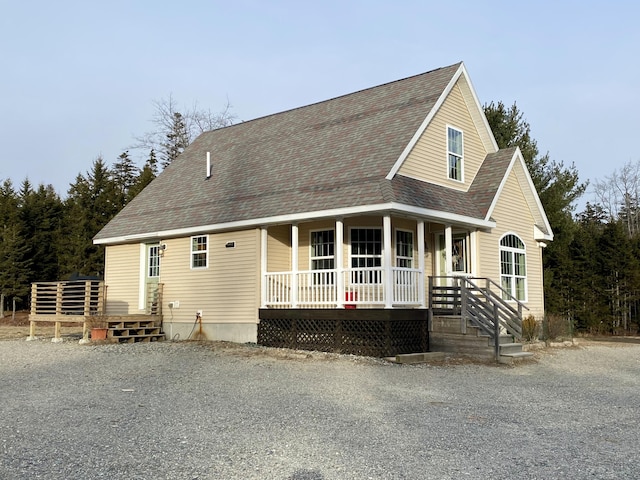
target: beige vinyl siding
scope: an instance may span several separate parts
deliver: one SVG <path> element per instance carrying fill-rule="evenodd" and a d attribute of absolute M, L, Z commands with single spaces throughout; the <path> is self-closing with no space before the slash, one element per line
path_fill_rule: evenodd
<path fill-rule="evenodd" d="M 335 233 L 335 222 L 331 221 L 319 221 L 317 222 L 312 222 L 300 224 L 298 227 L 298 270 L 303 271 L 310 270 L 311 266 L 310 260 L 311 256 L 310 244 L 312 231 L 323 230 L 333 230 Z"/>
<path fill-rule="evenodd" d="M 486 276 L 500 284 L 500 265 L 499 246 L 500 238 L 507 233 L 515 233 L 525 243 L 527 268 L 527 299 L 526 304 L 530 311 L 524 311 L 525 316 L 532 314 L 541 320 L 544 310 L 542 268 L 542 250 L 534 239 L 534 219 L 529 209 L 523 193 L 524 186 L 520 186 L 516 173 L 512 169 L 497 202 L 492 217 L 496 222 L 496 227 L 490 233 L 482 232 L 478 233 L 479 263 L 479 276 Z"/>
<path fill-rule="evenodd" d="M 280 225 L 278 226 L 269 227 L 268 231 L 267 250 L 267 271 L 274 272 L 291 271 L 291 247 L 291 225 Z"/>
<path fill-rule="evenodd" d="M 124 245 L 110 245 L 105 248 L 105 283 L 107 287 L 106 312 L 110 315 L 122 315 L 140 313 L 138 309 L 139 304 L 140 270 L 140 260 L 141 248 L 140 244 L 126 244 Z"/>
<path fill-rule="evenodd" d="M 450 93 L 412 150 L 399 170 L 399 174 L 453 188 L 466 190 L 472 182 L 487 153 L 475 124 L 469 112 L 469 108 L 476 108 L 475 104 L 467 105 L 459 84 L 460 79 Z M 464 183 L 448 179 L 447 140 L 447 125 L 463 131 L 463 175 Z"/>
<path fill-rule="evenodd" d="M 257 314 L 260 296 L 260 262 L 259 258 L 260 244 L 260 230 L 255 229 L 243 231 L 209 234 L 208 239 L 209 260 L 208 267 L 203 269 L 190 269 L 190 237 L 166 240 L 167 247 L 162 258 L 160 281 L 164 284 L 163 297 L 163 308 L 166 321 L 185 322 L 194 322 L 196 312 L 202 310 L 202 323 L 257 323 Z M 179 302 L 179 307 L 169 310 L 167 302 Z M 227 242 L 235 242 L 235 248 L 226 248 Z"/>

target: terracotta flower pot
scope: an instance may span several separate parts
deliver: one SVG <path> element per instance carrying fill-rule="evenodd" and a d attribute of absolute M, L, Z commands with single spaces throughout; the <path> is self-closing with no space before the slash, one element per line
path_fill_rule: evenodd
<path fill-rule="evenodd" d="M 107 338 L 107 328 L 92 328 L 91 331 L 91 339 L 94 340 L 106 340 Z"/>

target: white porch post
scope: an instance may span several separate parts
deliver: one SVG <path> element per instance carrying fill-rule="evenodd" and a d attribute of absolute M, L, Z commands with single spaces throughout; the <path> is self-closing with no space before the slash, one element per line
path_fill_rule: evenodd
<path fill-rule="evenodd" d="M 261 308 L 266 308 L 267 296 L 267 284 L 266 280 L 267 266 L 267 258 L 268 232 L 266 227 L 261 227 L 260 233 L 261 235 L 261 245 L 260 249 L 261 261 L 260 259 L 261 267 Z"/>
<path fill-rule="evenodd" d="M 291 250 L 292 248 L 291 257 L 292 268 L 291 289 L 291 307 L 296 308 L 298 304 L 298 246 L 299 242 L 298 233 L 298 224 L 292 224 L 291 230 L 291 234 L 292 238 L 291 241 Z"/>
<path fill-rule="evenodd" d="M 392 308 L 393 300 L 393 283 L 392 260 L 392 245 L 391 222 L 390 214 L 383 217 L 383 255 L 384 277 L 384 294 L 385 308 Z"/>
<path fill-rule="evenodd" d="M 471 275 L 475 277 L 478 276 L 478 261 L 479 257 L 477 247 L 478 249 L 478 231 L 479 230 L 475 229 L 470 232 L 470 256 L 471 254 L 470 261 Z"/>
<path fill-rule="evenodd" d="M 444 271 L 446 276 L 451 276 L 452 272 L 452 229 L 451 225 L 445 225 L 445 267 Z"/>
<path fill-rule="evenodd" d="M 419 300 L 421 308 L 426 308 L 425 293 L 425 278 L 426 274 L 425 269 L 425 243 L 424 220 L 418 220 L 417 225 L 418 258 L 418 268 L 420 272 L 418 278 Z"/>
<path fill-rule="evenodd" d="M 343 254 L 344 232 L 344 225 L 342 219 L 337 219 L 335 225 L 335 255 L 336 281 L 336 292 L 337 308 L 344 308 L 345 293 Z"/>

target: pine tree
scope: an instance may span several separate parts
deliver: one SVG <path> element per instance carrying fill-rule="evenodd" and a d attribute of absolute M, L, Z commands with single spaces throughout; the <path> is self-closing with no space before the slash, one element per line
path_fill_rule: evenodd
<path fill-rule="evenodd" d="M 162 167 L 165 168 L 172 163 L 172 161 L 180 155 L 189 144 L 189 136 L 185 120 L 183 116 L 180 112 L 174 112 L 171 121 L 171 129 L 166 134 L 165 140 L 162 145 Z"/>
<path fill-rule="evenodd" d="M 28 282 L 44 281 L 54 281 L 58 279 L 58 250 L 62 211 L 62 202 L 52 185 L 45 186 L 41 183 L 37 190 L 33 190 L 26 179 L 22 185 L 19 200 L 20 204 L 18 214 L 24 229 L 25 242 L 28 247 L 27 256 L 33 260 Z"/>
<path fill-rule="evenodd" d="M 28 305 L 28 298 L 30 291 L 29 275 L 32 261 L 28 257 L 28 246 L 21 231 L 20 225 L 17 221 L 9 225 L 0 226 L 0 292 L 4 295 L 7 300 L 15 300 L 19 305 L 24 306 Z"/>
<path fill-rule="evenodd" d="M 140 174 L 140 170 L 129 156 L 129 152 L 125 151 L 119 156 L 117 161 L 112 165 L 112 174 L 119 197 L 120 203 L 120 208 L 124 207 L 129 196 L 129 191 L 135 184 Z"/>
<path fill-rule="evenodd" d="M 75 183 L 71 185 L 65 205 L 65 218 L 63 232 L 64 246 L 61 250 L 61 274 L 67 275 L 75 272 L 86 275 L 101 275 L 104 268 L 104 248 L 93 244 L 92 239 L 98 232 L 120 209 L 122 203 L 118 187 L 113 179 L 112 173 L 106 166 L 102 158 L 98 158 L 93 164 L 92 170 L 85 176 L 80 174 L 76 177 Z"/>
<path fill-rule="evenodd" d="M 132 186 L 129 190 L 127 198 L 127 203 L 140 193 L 157 175 L 157 161 L 154 150 L 152 149 L 146 163 Z"/>

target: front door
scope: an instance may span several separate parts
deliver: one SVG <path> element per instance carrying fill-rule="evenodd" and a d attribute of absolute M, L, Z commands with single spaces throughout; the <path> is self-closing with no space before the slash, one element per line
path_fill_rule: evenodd
<path fill-rule="evenodd" d="M 159 304 L 159 289 L 160 267 L 160 252 L 161 248 L 159 243 L 146 244 L 146 263 L 145 286 L 145 310 L 147 314 L 153 314 L 158 313 Z"/>
<path fill-rule="evenodd" d="M 464 233 L 452 233 L 451 258 L 451 266 L 446 266 L 445 236 L 442 234 L 438 236 L 439 243 L 438 247 L 439 255 L 439 275 L 442 276 L 470 273 L 470 260 L 468 244 L 468 234 Z"/>

